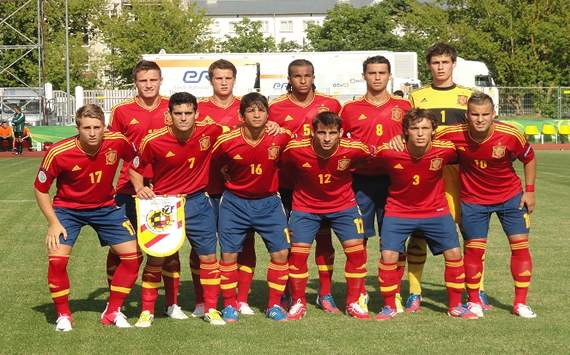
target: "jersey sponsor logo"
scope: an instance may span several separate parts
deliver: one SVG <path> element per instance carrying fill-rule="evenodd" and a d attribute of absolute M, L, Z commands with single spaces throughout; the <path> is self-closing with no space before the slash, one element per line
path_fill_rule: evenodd
<path fill-rule="evenodd" d="M 443 163 L 443 159 L 441 158 L 433 158 L 432 160 L 431 158 L 429 170 L 434 171 L 440 170 L 442 167 Z"/>
<path fill-rule="evenodd" d="M 402 109 L 398 107 L 394 107 L 392 110 L 391 115 L 391 119 L 397 122 L 401 122 L 403 117 L 403 111 Z"/>
<path fill-rule="evenodd" d="M 117 151 L 111 149 L 105 153 L 106 163 L 106 165 L 112 165 L 116 163 L 117 161 Z"/>
<path fill-rule="evenodd" d="M 457 103 L 460 105 L 465 106 L 466 106 L 468 101 L 468 97 L 464 95 L 458 95 Z"/>
<path fill-rule="evenodd" d="M 242 160 L 243 158 L 238 154 L 234 156 L 233 159 L 236 160 Z"/>
<path fill-rule="evenodd" d="M 172 151 L 168 151 L 166 155 L 164 156 L 167 158 L 169 158 L 175 156 L 175 155 Z"/>
<path fill-rule="evenodd" d="M 40 183 L 45 183 L 47 181 L 47 177 L 45 172 L 42 170 L 38 172 L 38 179 Z"/>
<path fill-rule="evenodd" d="M 350 165 L 351 160 L 346 158 L 344 158 L 338 160 L 337 169 L 339 171 L 343 171 L 347 169 Z"/>
<path fill-rule="evenodd" d="M 291 121 L 295 119 L 291 116 L 289 115 L 287 115 L 284 120 L 284 121 L 288 122 L 286 121 Z"/>
<path fill-rule="evenodd" d="M 208 136 L 203 136 L 199 141 L 200 146 L 200 150 L 203 151 L 208 150 L 210 146 L 210 137 Z"/>
<path fill-rule="evenodd" d="M 393 166 L 394 169 L 399 169 L 401 170 L 405 168 L 399 163 Z"/>
<path fill-rule="evenodd" d="M 305 168 L 310 168 L 312 167 L 310 163 L 308 162 L 306 162 L 301 166 Z"/>
<path fill-rule="evenodd" d="M 129 123 L 129 125 L 133 125 L 141 123 L 137 120 L 137 119 L 133 117 Z"/>
<path fill-rule="evenodd" d="M 75 165 L 72 169 L 73 172 L 81 170 L 81 169 L 82 168 L 77 165 Z"/>
<path fill-rule="evenodd" d="M 366 115 L 362 114 L 360 114 L 360 117 L 359 115 L 358 120 L 364 120 L 368 118 Z"/>
<path fill-rule="evenodd" d="M 268 148 L 268 159 L 271 160 L 275 160 L 277 159 L 279 155 L 280 147 L 275 145 L 272 145 L 272 146 Z"/>
<path fill-rule="evenodd" d="M 497 146 L 493 146 L 492 155 L 493 158 L 498 159 L 502 158 L 505 156 L 506 148 L 504 145 L 495 145 Z"/>

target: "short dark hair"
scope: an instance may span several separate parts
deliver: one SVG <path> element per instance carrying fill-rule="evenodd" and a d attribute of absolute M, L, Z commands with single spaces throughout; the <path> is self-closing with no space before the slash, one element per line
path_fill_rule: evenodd
<path fill-rule="evenodd" d="M 252 92 L 245 95 L 241 98 L 240 107 L 239 112 L 243 117 L 247 108 L 252 106 L 256 106 L 261 109 L 264 109 L 266 113 L 269 111 L 269 107 L 267 99 L 264 95 L 256 92 Z"/>
<path fill-rule="evenodd" d="M 390 62 L 387 58 L 383 56 L 378 55 L 376 56 L 368 57 L 363 63 L 363 74 L 365 74 L 367 69 L 368 64 L 386 64 L 388 68 L 388 72 L 391 73 L 391 66 Z"/>
<path fill-rule="evenodd" d="M 82 118 L 93 118 L 100 120 L 105 126 L 105 116 L 103 111 L 101 107 L 95 104 L 86 104 L 78 109 L 76 112 L 75 117 L 76 126 L 79 127 Z"/>
<path fill-rule="evenodd" d="M 225 70 L 230 69 L 233 73 L 234 78 L 236 77 L 237 73 L 237 69 L 233 63 L 227 60 L 223 59 L 219 59 L 210 64 L 208 71 L 209 80 L 211 81 L 212 79 L 213 73 L 215 69 L 220 69 Z"/>
<path fill-rule="evenodd" d="M 403 98 L 404 96 L 404 92 L 401 90 L 396 90 L 393 92 L 393 96 L 398 96 Z"/>
<path fill-rule="evenodd" d="M 469 109 L 469 105 L 481 105 L 490 104 L 493 108 L 494 110 L 494 104 L 493 100 L 488 94 L 478 91 L 477 91 L 472 94 L 468 100 L 467 105 Z"/>
<path fill-rule="evenodd" d="M 288 77 L 290 77 L 292 73 L 292 68 L 294 67 L 309 66 L 311 69 L 313 76 L 314 74 L 314 68 L 313 64 L 309 60 L 303 59 L 296 59 L 289 63 L 288 68 Z M 293 92 L 292 91 L 292 86 L 289 82 L 286 87 L 286 91 L 289 93 Z M 314 83 L 313 82 L 312 89 L 316 91 L 316 87 Z"/>
<path fill-rule="evenodd" d="M 427 109 L 414 108 L 408 111 L 405 115 L 403 119 L 402 125 L 403 129 L 403 135 L 407 141 L 408 136 L 407 131 L 410 127 L 412 125 L 420 121 L 425 118 L 431 122 L 432 128 L 435 131 L 437 127 L 437 123 L 435 115 L 431 111 Z"/>
<path fill-rule="evenodd" d="M 159 66 L 156 62 L 153 61 L 141 60 L 134 67 L 132 72 L 133 80 L 136 81 L 137 75 L 139 72 L 143 71 L 158 70 L 161 76 L 161 70 Z"/>
<path fill-rule="evenodd" d="M 195 96 L 187 92 L 177 92 L 170 96 L 169 100 L 168 109 L 169 107 L 169 112 L 172 112 L 174 107 L 179 105 L 186 104 L 192 104 L 195 111 L 196 109 L 197 111 L 197 100 Z"/>
<path fill-rule="evenodd" d="M 335 113 L 328 111 L 324 111 L 319 113 L 313 118 L 312 123 L 312 128 L 313 132 L 316 132 L 318 124 L 320 123 L 325 126 L 329 126 L 333 125 L 340 131 L 342 124 L 342 119 Z"/>
<path fill-rule="evenodd" d="M 455 63 L 457 59 L 457 53 L 456 49 L 452 46 L 446 43 L 439 42 L 428 48 L 426 55 L 426 61 L 429 65 L 433 56 L 446 55 L 451 57 L 453 63 Z"/>

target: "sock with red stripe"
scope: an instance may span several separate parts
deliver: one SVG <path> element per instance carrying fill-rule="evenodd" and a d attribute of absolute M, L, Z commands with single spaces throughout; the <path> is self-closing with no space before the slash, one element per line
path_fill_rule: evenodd
<path fill-rule="evenodd" d="M 217 309 L 217 304 L 220 286 L 220 266 L 215 258 L 212 262 L 201 261 L 200 266 L 200 281 L 203 289 L 204 307 L 206 311 L 210 309 Z"/>
<path fill-rule="evenodd" d="M 244 241 L 242 252 L 238 256 L 238 286 L 237 301 L 248 303 L 248 298 L 251 286 L 253 280 L 256 263 L 255 243 L 254 234 L 253 232 L 248 232 Z"/>
<path fill-rule="evenodd" d="M 331 293 L 332 278 L 334 265 L 335 251 L 332 242 L 331 231 L 328 223 L 322 226 L 317 233 L 316 238 L 315 261 L 318 269 L 319 279 L 319 296 L 323 296 Z"/>
<path fill-rule="evenodd" d="M 299 299 L 306 305 L 306 288 L 309 275 L 307 262 L 310 252 L 310 246 L 299 245 L 294 243 L 291 248 L 289 256 L 289 289 L 294 302 Z"/>
<path fill-rule="evenodd" d="M 142 260 L 142 255 L 137 252 L 120 254 L 119 253 L 120 263 L 115 272 L 112 280 L 110 290 L 108 310 L 115 311 L 121 307 L 126 297 L 127 297 L 136 281 L 138 275 L 138 271 Z"/>
<path fill-rule="evenodd" d="M 180 265 L 179 254 L 178 252 L 174 254 L 165 258 L 165 259 L 162 271 L 162 276 L 164 284 L 165 292 L 165 298 L 166 308 L 174 304 L 178 304 L 178 299 L 180 280 Z"/>
<path fill-rule="evenodd" d="M 515 291 L 514 304 L 521 303 L 526 304 L 527 300 L 528 288 L 530 284 L 532 273 L 532 260 L 529 249 L 528 238 L 521 239 L 517 238 L 516 240 L 510 240 L 511 256 L 511 271 L 515 287 Z"/>
<path fill-rule="evenodd" d="M 68 298 L 70 289 L 69 277 L 66 269 L 68 264 L 69 256 L 48 256 L 48 285 L 50 289 L 51 296 L 55 306 L 56 312 L 59 315 L 66 315 L 71 316 L 71 312 L 69 306 L 69 302 Z"/>
<path fill-rule="evenodd" d="M 223 299 L 224 306 L 231 306 L 237 308 L 237 303 L 236 292 L 238 276 L 238 269 L 237 262 L 227 263 L 220 261 L 219 267 L 221 280 L 220 287 Z"/>
<path fill-rule="evenodd" d="M 196 253 L 194 248 L 192 248 L 190 254 L 190 265 L 192 280 L 195 296 L 195 304 L 204 303 L 203 292 L 202 286 L 200 282 L 200 261 L 197 253 Z"/>
<path fill-rule="evenodd" d="M 117 255 L 109 248 L 108 255 L 107 253 L 106 267 L 108 286 L 110 289 L 111 285 L 111 281 L 114 275 L 116 269 L 120 263 L 121 261 L 120 257 Z"/>
<path fill-rule="evenodd" d="M 158 289 L 161 283 L 163 263 L 163 258 L 158 258 L 147 256 L 147 261 L 143 270 L 141 295 L 142 303 L 142 311 L 148 311 L 152 314 L 154 314 L 155 303 L 158 297 Z"/>
<path fill-rule="evenodd" d="M 366 252 L 363 244 L 357 244 L 349 247 L 343 246 L 344 251 L 347 259 L 345 266 L 345 276 L 347 284 L 347 289 L 346 304 L 348 305 L 358 300 L 367 272 L 366 266 L 367 258 Z"/>
<path fill-rule="evenodd" d="M 455 260 L 449 259 L 445 259 L 445 264 L 444 277 L 448 294 L 449 308 L 461 305 L 463 291 L 465 287 L 465 273 L 463 260 L 464 259 L 460 258 Z"/>
<path fill-rule="evenodd" d="M 398 263 L 388 263 L 380 259 L 378 265 L 378 277 L 380 288 L 380 293 L 384 300 L 384 305 L 396 310 L 396 294 L 398 290 L 399 286 L 401 282 L 401 275 L 398 269 Z"/>
<path fill-rule="evenodd" d="M 272 261 L 268 264 L 267 279 L 269 289 L 268 302 L 268 307 L 272 307 L 274 305 L 280 305 L 280 300 L 282 296 L 286 286 L 289 276 L 289 266 L 288 262 L 280 263 Z"/>
<path fill-rule="evenodd" d="M 466 241 L 464 246 L 465 282 L 469 301 L 480 304 L 481 300 L 479 294 L 483 271 L 483 262 L 486 249 L 487 241 L 486 239 L 472 239 Z"/>

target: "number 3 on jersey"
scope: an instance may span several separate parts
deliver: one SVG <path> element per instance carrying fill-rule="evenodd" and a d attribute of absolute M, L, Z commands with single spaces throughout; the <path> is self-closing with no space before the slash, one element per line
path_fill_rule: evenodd
<path fill-rule="evenodd" d="M 412 185 L 417 186 L 420 184 L 420 175 L 416 174 L 414 176 L 413 174 L 412 181 Z"/>

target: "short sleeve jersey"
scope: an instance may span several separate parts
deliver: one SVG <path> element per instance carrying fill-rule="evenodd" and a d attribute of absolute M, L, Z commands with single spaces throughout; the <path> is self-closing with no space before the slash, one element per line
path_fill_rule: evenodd
<path fill-rule="evenodd" d="M 134 165 L 137 172 L 142 173 L 148 165 L 152 166 L 154 174 L 152 180 L 154 193 L 161 195 L 192 194 L 206 188 L 210 169 L 210 152 L 216 139 L 222 134 L 222 127 L 210 121 L 196 122 L 193 134 L 185 141 L 179 141 L 166 126 L 161 129 L 148 135 L 143 139 L 139 152 L 139 163 Z"/>
<path fill-rule="evenodd" d="M 467 110 L 467 103 L 469 98 L 472 94 L 472 90 L 455 84 L 446 88 L 442 88 L 430 86 L 426 86 L 411 93 L 411 98 L 412 106 L 416 108 L 429 109 L 435 115 L 438 126 L 444 126 L 465 123 L 465 114 Z"/>
<path fill-rule="evenodd" d="M 445 128 L 436 135 L 437 139 L 450 140 L 456 145 L 460 165 L 461 199 L 468 203 L 487 205 L 503 203 L 522 191 L 521 182 L 513 167 L 513 160 L 518 159 L 524 163 L 530 162 L 535 156 L 532 148 L 521 133 L 515 127 L 496 121 L 491 128 L 491 134 L 483 141 L 479 143 L 470 137 L 467 124 Z"/>
<path fill-rule="evenodd" d="M 310 137 L 306 139 L 291 141 L 283 151 L 281 165 L 285 174 L 290 174 L 296 177 L 293 189 L 293 210 L 311 213 L 329 213 L 341 211 L 356 206 L 355 196 L 352 187 L 352 175 L 350 170 L 354 162 L 368 160 L 371 156 L 368 147 L 361 142 L 341 139 L 335 152 L 328 158 L 319 157 L 314 149 Z"/>
<path fill-rule="evenodd" d="M 238 128 L 219 137 L 213 148 L 213 158 L 219 166 L 226 166 L 228 179 L 225 183 L 225 188 L 240 197 L 252 199 L 262 198 L 275 194 L 278 188 L 278 165 L 281 153 L 291 138 L 289 131 L 275 135 L 264 134 L 260 141 L 255 144 L 249 143 L 244 136 L 243 128 Z"/>
<path fill-rule="evenodd" d="M 142 140 L 146 135 L 164 127 L 165 125 L 165 116 L 168 109 L 168 98 L 162 97 L 156 105 L 150 109 L 143 108 L 138 102 L 136 97 L 117 105 L 112 109 L 108 128 L 112 131 L 119 132 L 126 136 L 136 147 L 139 147 Z M 118 193 L 125 194 L 134 194 L 134 190 L 130 182 L 128 172 L 128 166 L 123 165 L 117 186 Z M 152 177 L 152 168 L 150 167 L 142 174 L 146 178 Z"/>
<path fill-rule="evenodd" d="M 364 97 L 358 99 L 345 104 L 340 113 L 342 120 L 344 134 L 352 139 L 358 140 L 372 146 L 379 146 L 390 141 L 394 136 L 402 134 L 402 121 L 405 114 L 410 110 L 411 106 L 410 101 L 403 99 L 390 96 L 386 102 L 377 105 L 371 102 Z M 365 165 L 359 165 L 356 170 L 356 173 L 370 176 L 381 175 L 386 173 L 381 171 L 375 163 L 370 163 Z"/>
<path fill-rule="evenodd" d="M 53 180 L 56 179 L 57 192 L 53 200 L 53 206 L 74 209 L 86 209 L 97 208 L 114 205 L 115 190 L 113 184 L 114 179 L 119 162 L 122 158 L 126 162 L 130 162 L 135 155 L 135 147 L 120 133 L 105 132 L 100 149 L 94 155 L 89 155 L 81 149 L 77 136 L 68 138 L 53 145 L 44 158 L 42 162 L 34 184 L 37 190 L 44 193 L 48 193 Z"/>
<path fill-rule="evenodd" d="M 390 177 L 390 183 L 385 211 L 386 216 L 410 218 L 431 218 L 445 215 L 449 213 L 449 207 L 444 193 L 443 168 L 447 164 L 456 160 L 456 149 L 452 142 L 434 140 L 428 151 L 420 158 L 413 158 L 408 151 L 398 152 L 389 148 L 387 144 L 381 146 L 376 156 L 383 164 Z"/>

